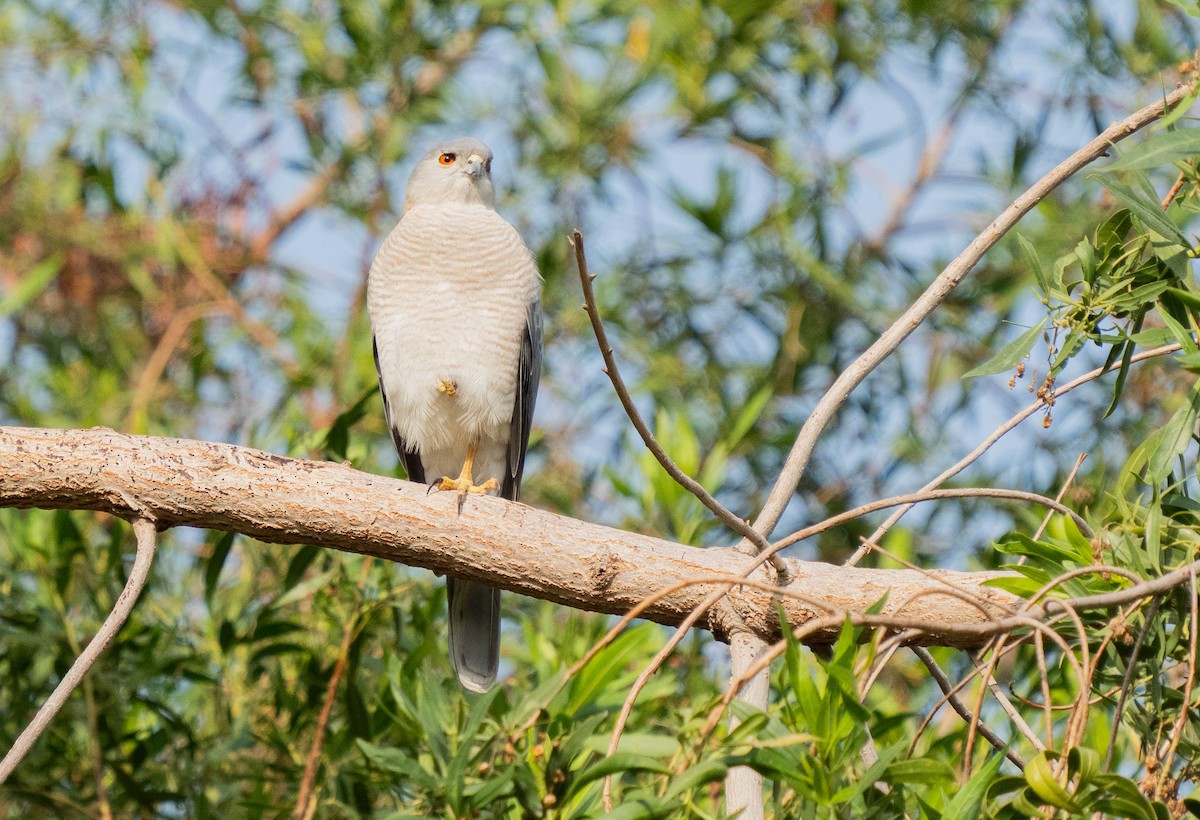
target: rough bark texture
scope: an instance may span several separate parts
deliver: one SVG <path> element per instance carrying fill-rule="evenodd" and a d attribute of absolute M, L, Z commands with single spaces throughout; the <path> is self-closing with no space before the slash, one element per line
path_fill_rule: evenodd
<path fill-rule="evenodd" d="M 161 529 L 182 525 L 242 533 L 266 542 L 315 545 L 366 554 L 456 575 L 588 611 L 623 614 L 654 592 L 689 578 L 741 574 L 751 559 L 729 547 L 700 549 L 573 519 L 492 497 L 470 496 L 459 515 L 455 493 L 428 493 L 425 486 L 361 472 L 342 464 L 294 459 L 243 447 L 191 440 L 125 435 L 108 429 L 64 430 L 0 427 L 0 507 L 99 510 L 126 518 L 148 517 Z M 780 601 L 792 626 L 838 611 L 861 613 L 887 594 L 886 612 L 929 628 L 919 643 L 970 647 L 983 641 L 969 629 L 993 617 L 1011 613 L 1015 599 L 980 584 L 997 573 L 862 569 L 788 560 L 793 582 L 786 588 L 830 609 L 745 586 L 737 587 L 699 623 L 722 638 L 744 630 L 771 642 L 779 638 L 774 601 Z M 646 609 L 645 617 L 668 625 L 680 622 L 713 587 L 699 583 L 670 594 Z M 947 582 L 979 599 L 981 606 L 966 602 L 961 592 L 940 593 Z M 832 641 L 836 628 L 819 633 L 810 642 Z M 760 568 L 750 577 L 769 584 L 771 576 Z"/>

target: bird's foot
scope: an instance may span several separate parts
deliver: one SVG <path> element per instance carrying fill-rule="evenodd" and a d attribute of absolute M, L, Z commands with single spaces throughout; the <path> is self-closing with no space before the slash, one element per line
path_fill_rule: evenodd
<path fill-rule="evenodd" d="M 476 485 L 469 474 L 464 474 L 456 478 L 444 477 L 433 487 L 439 490 L 455 490 L 458 495 L 458 511 L 461 513 L 467 494 L 484 494 L 491 490 L 498 489 L 499 485 L 495 479 L 491 478 L 480 485 Z"/>
<path fill-rule="evenodd" d="M 493 477 L 480 485 L 474 484 L 470 476 L 461 476 L 457 478 L 443 477 L 434 487 L 439 490 L 455 490 L 462 495 L 471 494 L 484 494 L 490 490 L 497 489 L 499 485 Z"/>

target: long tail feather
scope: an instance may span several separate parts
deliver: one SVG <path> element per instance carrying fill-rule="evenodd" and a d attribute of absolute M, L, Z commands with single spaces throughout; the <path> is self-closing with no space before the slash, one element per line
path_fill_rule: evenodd
<path fill-rule="evenodd" d="M 447 578 L 449 609 L 449 645 L 451 657 L 461 685 L 468 690 L 477 693 L 486 692 L 494 683 L 498 669 L 500 629 L 499 590 L 494 588 L 461 579 Z"/>

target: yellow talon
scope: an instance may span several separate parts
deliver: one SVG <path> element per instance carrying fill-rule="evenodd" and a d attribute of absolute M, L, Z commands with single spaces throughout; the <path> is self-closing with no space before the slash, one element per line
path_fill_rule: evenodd
<path fill-rule="evenodd" d="M 473 484 L 470 477 L 465 478 L 461 476 L 457 478 L 443 477 L 435 487 L 439 490 L 457 490 L 461 495 L 472 494 L 483 494 L 490 490 L 497 489 L 499 485 L 494 478 L 489 479 L 481 485 Z"/>
<path fill-rule="evenodd" d="M 472 475 L 473 463 L 477 450 L 477 443 L 473 442 L 469 447 L 463 467 L 458 478 L 443 477 L 433 488 L 440 490 L 455 490 L 458 494 L 458 507 L 460 514 L 467 494 L 483 494 L 491 490 L 497 490 L 499 486 L 495 478 L 490 478 L 479 486 L 474 483 Z"/>
<path fill-rule="evenodd" d="M 442 393 L 451 398 L 455 397 L 457 393 L 457 385 L 454 380 L 444 378 L 439 380 L 437 388 L 438 392 Z"/>

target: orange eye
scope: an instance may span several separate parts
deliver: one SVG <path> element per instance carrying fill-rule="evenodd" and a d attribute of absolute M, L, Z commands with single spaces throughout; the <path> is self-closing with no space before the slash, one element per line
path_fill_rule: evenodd
<path fill-rule="evenodd" d="M 453 153 L 446 152 L 448 153 L 442 153 L 438 158 L 439 163 L 444 166 L 452 165 L 456 159 L 456 155 Z"/>

